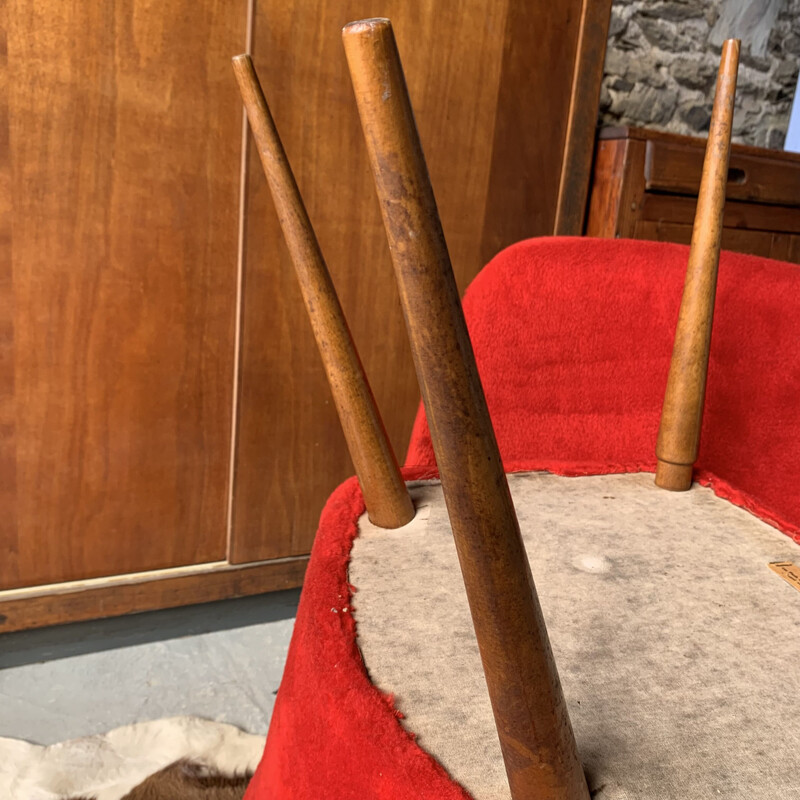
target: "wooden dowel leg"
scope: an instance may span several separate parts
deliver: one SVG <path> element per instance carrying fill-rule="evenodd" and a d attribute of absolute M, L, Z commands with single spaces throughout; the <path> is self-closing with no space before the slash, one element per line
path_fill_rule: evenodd
<path fill-rule="evenodd" d="M 659 487 L 681 492 L 691 487 L 693 466 L 698 455 L 714 308 L 721 239 L 740 44 L 738 40 L 726 40 L 723 48 L 694 224 L 684 288 L 656 447 L 657 467 L 655 482 Z"/>
<path fill-rule="evenodd" d="M 348 446 L 363 493 L 369 518 L 377 526 L 387 528 L 401 527 L 414 517 L 414 509 L 382 422 L 329 273 L 251 60 L 247 54 L 233 58 L 234 69 L 262 164 L 271 192 L 285 239 L 294 264 L 302 293 Z"/>
<path fill-rule="evenodd" d="M 424 403 L 510 785 L 513 800 L 587 800 L 589 796 L 550 645 L 489 416 L 413 116 L 390 21 L 375 19 L 352 23 L 343 29 L 344 44 L 383 216 Z"/>

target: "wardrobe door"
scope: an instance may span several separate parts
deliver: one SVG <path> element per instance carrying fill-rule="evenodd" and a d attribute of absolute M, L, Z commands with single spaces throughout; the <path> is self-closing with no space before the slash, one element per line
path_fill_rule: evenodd
<path fill-rule="evenodd" d="M 581 190 L 585 197 L 610 4 L 608 0 L 564 0 L 557 2 L 462 0 L 340 0 L 328 2 L 255 0 L 253 57 L 396 452 L 403 459 L 419 397 L 380 215 L 341 42 L 341 27 L 352 19 L 384 15 L 392 20 L 456 276 L 462 290 L 495 252 L 521 238 L 553 234 L 570 118 L 578 103 L 593 102 L 588 125 L 574 126 L 572 150 L 587 161 Z M 244 293 L 233 519 L 230 558 L 236 563 L 309 552 L 323 503 L 335 486 L 353 471 L 258 158 L 252 147 L 248 160 L 245 214 Z M 579 32 L 588 7 L 596 20 L 585 32 L 579 49 Z M 594 77 L 591 92 L 577 62 L 585 60 Z"/>
<path fill-rule="evenodd" d="M 238 201 L 241 147 L 241 106 L 229 62 L 245 43 L 246 4 L 215 0 L 152 3 L 139 0 L 66 3 L 53 0 L 9 0 L 0 11 L 0 76 L 0 501 L 0 590 L 220 560 L 226 558 L 226 527 L 233 385 Z"/>

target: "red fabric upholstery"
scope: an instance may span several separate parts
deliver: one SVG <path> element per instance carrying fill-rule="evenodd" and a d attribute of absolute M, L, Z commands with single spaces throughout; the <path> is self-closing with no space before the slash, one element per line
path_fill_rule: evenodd
<path fill-rule="evenodd" d="M 687 255 L 686 247 L 643 242 L 575 239 L 545 239 L 520 243 L 497 256 L 472 284 L 463 303 L 506 468 L 545 469 L 569 475 L 654 469 L 654 445 Z M 347 582 L 347 562 L 364 500 L 353 478 L 334 492 L 323 512 L 306 578 L 283 680 L 276 703 L 264 757 L 244 800 L 466 800 L 467 796 L 400 726 L 391 700 L 370 684 L 357 647 L 350 603 L 359 601 Z M 718 493 L 750 509 L 800 540 L 800 267 L 725 252 L 721 262 L 699 477 Z M 418 416 L 408 455 L 407 480 L 436 474 L 424 415 Z"/>
<path fill-rule="evenodd" d="M 501 453 L 509 472 L 520 462 L 568 475 L 655 470 L 655 445 L 689 247 L 645 241 L 551 238 L 521 242 L 500 253 L 475 279 L 462 302 Z M 711 484 L 717 493 L 771 521 L 800 541 L 800 266 L 752 256 L 723 252 L 721 256 L 703 427 L 696 475 L 701 483 Z M 406 461 L 410 465 L 436 464 L 424 415 L 420 407 Z"/>
<path fill-rule="evenodd" d="M 273 713 L 264 756 L 246 794 L 245 800 L 465 800 L 469 796 L 448 778 L 442 767 L 416 745 L 398 722 L 392 699 L 381 694 L 369 681 L 355 641 L 355 626 L 350 612 L 351 588 L 347 582 L 347 563 L 364 505 L 358 483 L 353 477 L 334 492 L 323 511 L 306 576 L 284 674 Z M 406 480 L 431 476 L 431 471 L 404 470 Z"/>

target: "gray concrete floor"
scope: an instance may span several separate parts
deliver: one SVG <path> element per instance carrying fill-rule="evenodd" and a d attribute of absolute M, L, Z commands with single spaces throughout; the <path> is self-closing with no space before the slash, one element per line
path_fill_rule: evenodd
<path fill-rule="evenodd" d="M 299 596 L 299 589 L 248 598 L 23 632 L 0 635 L 0 736 L 19 738 L 43 745 L 103 732 L 129 723 L 179 715 L 190 715 L 232 723 L 251 733 L 265 734 L 283 669 Z"/>

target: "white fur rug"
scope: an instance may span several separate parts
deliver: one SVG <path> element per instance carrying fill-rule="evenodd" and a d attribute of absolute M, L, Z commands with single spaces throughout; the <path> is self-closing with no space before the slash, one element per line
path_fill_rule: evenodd
<path fill-rule="evenodd" d="M 10 738 L 0 738 L 0 797 L 4 800 L 60 800 L 67 797 L 88 796 L 103 800 L 118 800 L 152 774 L 180 759 L 187 759 L 227 774 L 254 771 L 261 757 L 266 737 L 247 734 L 232 725 L 188 717 L 176 717 L 120 727 L 106 734 L 71 740 L 45 747 Z"/>

